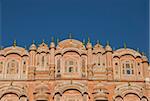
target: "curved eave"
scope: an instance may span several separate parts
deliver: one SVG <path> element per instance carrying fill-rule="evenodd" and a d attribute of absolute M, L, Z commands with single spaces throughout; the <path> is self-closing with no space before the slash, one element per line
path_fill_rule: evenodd
<path fill-rule="evenodd" d="M 75 52 L 79 55 L 81 56 L 82 55 L 87 55 L 87 54 L 86 50 L 82 50 L 80 51 L 79 49 L 75 48 L 67 48 L 60 50 L 56 50 L 55 55 L 55 56 L 59 54 L 61 54 L 63 56 L 65 53 L 70 52 Z"/>

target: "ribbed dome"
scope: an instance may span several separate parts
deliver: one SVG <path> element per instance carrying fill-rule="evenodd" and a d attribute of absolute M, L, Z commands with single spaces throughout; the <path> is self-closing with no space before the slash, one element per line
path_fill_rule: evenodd
<path fill-rule="evenodd" d="M 94 47 L 95 49 L 102 48 L 102 44 L 101 46 L 98 42 Z"/>
<path fill-rule="evenodd" d="M 91 49 L 92 47 L 92 45 L 89 41 L 86 46 L 88 48 L 86 49 Z"/>
<path fill-rule="evenodd" d="M 5 53 L 3 49 L 0 50 L 0 55 L 4 55 L 4 53 Z"/>
<path fill-rule="evenodd" d="M 56 43 L 52 42 L 51 41 L 50 48 L 55 48 L 55 44 Z"/>
<path fill-rule="evenodd" d="M 35 51 L 37 49 L 35 44 L 34 43 L 30 46 L 29 50 L 31 51 Z"/>
<path fill-rule="evenodd" d="M 103 47 L 99 42 L 99 40 L 97 40 L 97 44 L 94 46 L 93 51 L 94 53 L 98 53 L 99 52 L 104 53 L 105 51 Z"/>
<path fill-rule="evenodd" d="M 47 45 L 44 41 L 43 39 L 43 41 L 39 46 L 37 50 L 39 52 L 48 52 L 49 50 L 48 46 Z"/>
<path fill-rule="evenodd" d="M 143 61 L 148 61 L 148 59 L 143 53 L 142 57 Z"/>
<path fill-rule="evenodd" d="M 106 44 L 105 49 L 107 51 L 112 51 L 111 45 L 110 47 L 108 40 L 107 42 L 107 46 Z"/>
<path fill-rule="evenodd" d="M 112 49 L 110 45 L 106 45 L 105 48 L 106 51 L 112 51 Z"/>

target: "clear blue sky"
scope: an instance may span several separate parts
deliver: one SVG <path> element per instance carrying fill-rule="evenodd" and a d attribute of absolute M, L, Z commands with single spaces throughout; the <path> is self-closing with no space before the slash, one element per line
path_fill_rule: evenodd
<path fill-rule="evenodd" d="M 93 43 L 93 44 L 99 39 L 102 44 L 105 45 L 107 40 L 109 40 L 112 47 L 116 49 L 122 47 L 124 42 L 126 42 L 128 47 L 136 49 L 139 48 L 141 52 L 145 52 L 148 57 L 149 35 L 149 4 L 148 0 L 0 0 L 0 32 L 2 36 L 1 44 L 5 47 L 12 45 L 13 40 L 16 39 L 19 46 L 29 46 L 32 42 L 33 39 L 39 44 L 43 39 L 49 44 L 53 35 L 56 38 L 60 38 L 61 40 L 68 37 L 69 32 L 73 33 L 73 37 L 80 40 L 87 39 L 88 35 Z"/>

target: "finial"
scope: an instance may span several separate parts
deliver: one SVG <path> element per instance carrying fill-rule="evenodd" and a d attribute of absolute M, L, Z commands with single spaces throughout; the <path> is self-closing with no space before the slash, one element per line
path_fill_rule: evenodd
<path fill-rule="evenodd" d="M 124 47 L 126 50 L 127 47 L 125 41 L 124 43 Z"/>
<path fill-rule="evenodd" d="M 97 44 L 99 44 L 99 40 L 97 40 Z"/>
<path fill-rule="evenodd" d="M 32 44 L 36 43 L 34 42 L 36 41 L 32 40 Z"/>
<path fill-rule="evenodd" d="M 113 51 L 114 50 L 117 48 L 113 47 Z"/>
<path fill-rule="evenodd" d="M 3 46 L 0 46 L 0 50 L 4 49 L 3 48 Z"/>
<path fill-rule="evenodd" d="M 137 52 L 139 52 L 139 48 L 137 48 Z"/>
<path fill-rule="evenodd" d="M 83 43 L 84 46 L 85 44 L 85 40 L 84 38 L 82 43 Z"/>
<path fill-rule="evenodd" d="M 51 37 L 51 42 L 54 42 L 54 37 Z"/>
<path fill-rule="evenodd" d="M 88 37 L 88 43 L 90 43 L 90 37 Z"/>
<path fill-rule="evenodd" d="M 42 43 L 44 43 L 44 39 L 43 38 Z"/>
<path fill-rule="evenodd" d="M 25 44 L 24 48 L 27 49 L 27 46 Z"/>
<path fill-rule="evenodd" d="M 57 38 L 57 45 L 59 42 L 59 38 Z"/>
<path fill-rule="evenodd" d="M 69 39 L 72 39 L 72 33 L 69 33 Z"/>
<path fill-rule="evenodd" d="M 16 46 L 16 40 L 14 40 L 13 45 L 15 48 Z"/>
<path fill-rule="evenodd" d="M 145 53 L 144 52 L 141 53 L 144 57 Z"/>
<path fill-rule="evenodd" d="M 109 41 L 107 40 L 106 44 L 109 45 Z"/>

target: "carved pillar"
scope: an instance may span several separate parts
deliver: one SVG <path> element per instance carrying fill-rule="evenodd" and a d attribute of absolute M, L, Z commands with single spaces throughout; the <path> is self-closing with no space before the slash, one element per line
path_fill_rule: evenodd
<path fill-rule="evenodd" d="M 28 101 L 26 97 L 22 96 L 24 97 L 20 97 L 19 101 Z"/>
<path fill-rule="evenodd" d="M 90 65 L 88 65 L 88 69 L 87 70 L 88 74 L 88 78 L 91 79 L 93 75 L 92 66 Z"/>
<path fill-rule="evenodd" d="M 60 94 L 56 94 L 54 97 L 54 101 L 61 101 L 60 98 L 61 97 Z"/>
<path fill-rule="evenodd" d="M 113 80 L 113 73 L 112 60 L 112 52 L 111 51 L 107 51 L 106 53 L 107 67 L 107 79 L 109 80 Z"/>
<path fill-rule="evenodd" d="M 86 46 L 87 50 L 87 57 L 88 55 L 87 60 L 88 64 L 87 62 L 88 69 L 87 70 L 88 75 L 88 79 L 91 79 L 92 77 L 92 44 L 90 43 L 90 39 L 88 39 L 88 42 Z"/>
<path fill-rule="evenodd" d="M 50 65 L 50 79 L 54 79 L 55 77 L 55 45 L 53 41 L 53 39 L 50 45 L 50 54 L 51 52 L 50 57 L 51 62 Z"/>
<path fill-rule="evenodd" d="M 141 101 L 149 101 L 145 98 L 142 98 Z"/>
<path fill-rule="evenodd" d="M 113 72 L 113 71 L 111 67 L 108 67 L 107 70 L 107 76 L 108 80 L 112 80 L 113 78 L 113 74 L 112 76 Z"/>
<path fill-rule="evenodd" d="M 35 68 L 36 67 L 32 66 L 30 68 L 29 66 L 28 75 L 28 79 L 30 80 L 34 80 L 35 76 Z"/>
<path fill-rule="evenodd" d="M 84 94 L 83 97 L 83 101 L 88 101 L 88 94 Z"/>
<path fill-rule="evenodd" d="M 54 64 L 51 64 L 50 67 L 50 79 L 54 79 L 55 77 L 55 68 Z"/>
<path fill-rule="evenodd" d="M 123 101 L 123 99 L 121 98 L 117 98 L 113 101 Z"/>

